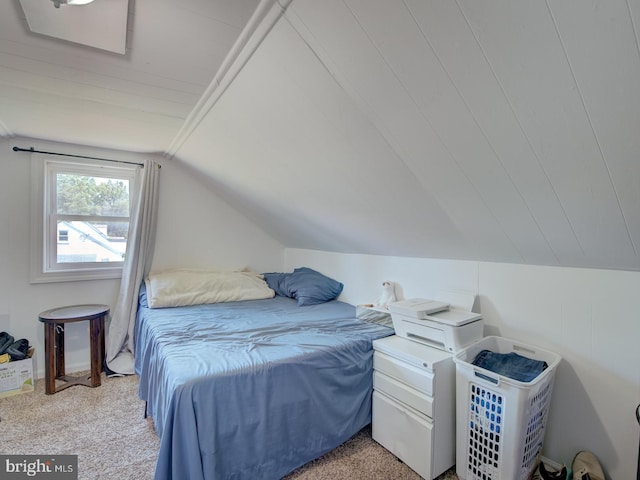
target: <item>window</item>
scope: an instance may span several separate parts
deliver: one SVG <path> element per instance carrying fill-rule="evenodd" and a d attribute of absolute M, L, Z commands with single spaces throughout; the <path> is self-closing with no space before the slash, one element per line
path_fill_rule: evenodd
<path fill-rule="evenodd" d="M 120 276 L 126 252 L 130 217 L 139 167 L 128 165 L 64 161 L 48 157 L 34 161 L 34 178 L 38 209 L 34 209 L 34 220 L 32 282 L 40 282 L 103 278 L 116 278 Z"/>

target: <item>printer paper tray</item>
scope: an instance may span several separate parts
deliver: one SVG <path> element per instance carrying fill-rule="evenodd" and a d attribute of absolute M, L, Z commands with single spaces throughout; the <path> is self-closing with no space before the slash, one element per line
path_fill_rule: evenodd
<path fill-rule="evenodd" d="M 431 346 L 448 352 L 455 353 L 474 341 L 483 337 L 484 321 L 480 318 L 472 322 L 459 327 L 455 327 L 427 320 L 410 319 L 397 315 L 393 322 L 395 330 L 399 336 Z"/>

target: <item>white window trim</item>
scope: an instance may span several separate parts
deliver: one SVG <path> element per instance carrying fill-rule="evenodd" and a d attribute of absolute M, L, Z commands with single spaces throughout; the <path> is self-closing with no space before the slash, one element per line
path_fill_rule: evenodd
<path fill-rule="evenodd" d="M 80 263 L 60 269 L 47 269 L 48 261 L 46 247 L 46 237 L 51 232 L 46 208 L 45 195 L 50 194 L 46 190 L 48 169 L 54 165 L 62 166 L 66 164 L 76 170 L 91 174 L 95 174 L 100 171 L 117 172 L 118 176 L 128 177 L 130 181 L 130 219 L 134 216 L 135 202 L 140 186 L 141 176 L 139 166 L 111 166 L 99 161 L 85 160 L 80 161 L 70 160 L 61 160 L 57 157 L 32 155 L 31 164 L 31 171 L 32 185 L 31 194 L 30 275 L 30 283 L 40 283 L 121 278 L 123 262 L 112 263 L 101 265 Z"/>

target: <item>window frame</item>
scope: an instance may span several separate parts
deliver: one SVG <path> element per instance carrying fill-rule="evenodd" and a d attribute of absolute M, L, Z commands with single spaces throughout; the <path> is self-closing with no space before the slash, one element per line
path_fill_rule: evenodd
<path fill-rule="evenodd" d="M 89 220 L 126 221 L 130 222 L 134 215 L 141 176 L 138 172 L 142 169 L 138 165 L 116 164 L 108 164 L 103 161 L 63 159 L 43 155 L 39 158 L 32 157 L 32 201 L 31 264 L 30 271 L 31 283 L 59 282 L 85 280 L 121 278 L 124 261 L 120 262 L 83 262 L 57 263 L 57 249 L 58 235 L 57 220 L 62 217 L 72 220 Z M 86 216 L 62 215 L 50 210 L 56 206 L 56 193 L 57 177 L 59 173 L 129 180 L 129 217 Z"/>

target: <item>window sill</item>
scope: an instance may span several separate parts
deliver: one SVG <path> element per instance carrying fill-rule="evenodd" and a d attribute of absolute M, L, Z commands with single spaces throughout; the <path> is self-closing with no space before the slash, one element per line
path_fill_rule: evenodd
<path fill-rule="evenodd" d="M 115 279 L 120 279 L 122 276 L 122 268 L 110 269 L 103 271 L 67 271 L 45 272 L 32 272 L 30 280 L 30 284 L 68 282 L 77 281 Z"/>

